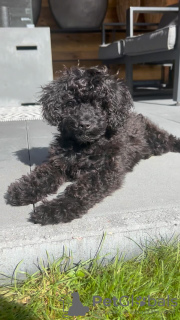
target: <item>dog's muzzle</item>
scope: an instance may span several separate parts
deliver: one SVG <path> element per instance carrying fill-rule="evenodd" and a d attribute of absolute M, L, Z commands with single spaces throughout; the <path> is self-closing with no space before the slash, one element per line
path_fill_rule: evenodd
<path fill-rule="evenodd" d="M 60 130 L 62 134 L 65 138 L 75 140 L 80 143 L 92 142 L 98 139 L 102 134 L 102 126 L 98 127 L 94 122 L 86 121 L 79 120 L 71 118 L 65 118 L 62 122 Z"/>

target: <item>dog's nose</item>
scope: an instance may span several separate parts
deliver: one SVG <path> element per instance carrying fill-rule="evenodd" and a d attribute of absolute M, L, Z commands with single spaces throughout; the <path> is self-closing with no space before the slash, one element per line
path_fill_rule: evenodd
<path fill-rule="evenodd" d="M 83 129 L 89 129 L 90 127 L 90 122 L 80 122 L 79 125 L 80 128 Z"/>

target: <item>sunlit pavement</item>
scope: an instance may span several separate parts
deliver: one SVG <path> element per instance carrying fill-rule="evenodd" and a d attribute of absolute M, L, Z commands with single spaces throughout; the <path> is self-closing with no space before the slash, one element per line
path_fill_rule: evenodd
<path fill-rule="evenodd" d="M 13 207 L 5 203 L 4 196 L 9 184 L 23 175 L 29 172 L 31 168 L 45 160 L 47 156 L 48 146 L 56 131 L 56 127 L 51 127 L 41 120 L 27 120 L 31 119 L 41 119 L 38 107 L 35 113 L 26 107 L 25 111 L 20 107 L 20 118 L 15 118 L 16 110 L 9 109 L 4 111 L 0 110 L 0 226 L 0 272 L 11 276 L 16 265 L 23 260 L 18 270 L 32 272 L 37 271 L 38 258 L 47 261 L 46 250 L 51 258 L 57 258 L 61 256 L 64 250 L 69 254 L 71 250 L 75 262 L 93 257 L 97 250 L 103 234 L 106 233 L 106 237 L 101 254 L 110 253 L 109 257 L 114 256 L 117 251 L 126 253 L 128 257 L 139 253 L 140 249 L 135 242 L 143 244 L 147 239 L 165 237 L 169 238 L 180 233 L 180 154 L 172 153 L 142 161 L 136 166 L 133 172 L 127 175 L 122 189 L 118 190 L 91 209 L 83 218 L 75 220 L 70 223 L 44 227 L 28 222 L 29 213 L 33 210 L 33 206 Z M 179 137 L 180 137 L 180 108 L 171 100 L 149 100 L 134 103 L 136 111 L 147 116 L 162 128 Z"/>

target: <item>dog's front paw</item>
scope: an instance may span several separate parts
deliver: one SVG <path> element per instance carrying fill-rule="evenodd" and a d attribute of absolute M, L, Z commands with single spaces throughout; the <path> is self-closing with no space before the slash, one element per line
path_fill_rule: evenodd
<path fill-rule="evenodd" d="M 25 176 L 20 179 L 20 180 L 10 184 L 10 185 L 8 188 L 7 192 L 4 197 L 6 199 L 6 203 L 11 205 L 14 206 L 20 206 L 32 204 L 37 202 L 37 197 L 35 193 L 35 191 L 31 185 L 30 185 L 28 177 Z"/>
<path fill-rule="evenodd" d="M 63 198 L 58 198 L 60 199 L 55 199 L 51 201 L 48 201 L 44 200 L 42 204 L 39 206 L 35 208 L 35 212 L 32 212 L 29 221 L 34 223 L 37 224 L 45 225 L 52 224 L 57 224 L 61 222 L 66 223 L 76 218 L 79 218 L 80 214 L 79 213 L 79 205 L 78 207 L 74 204 L 69 204 L 69 199 Z"/>
<path fill-rule="evenodd" d="M 57 217 L 56 213 L 56 209 L 54 207 L 47 202 L 49 201 L 43 201 L 45 202 L 41 205 L 35 208 L 35 211 L 31 213 L 31 215 L 29 221 L 34 223 L 35 224 L 47 225 L 50 224 L 58 224 L 60 221 L 61 220 L 59 215 Z M 59 213 L 60 213 L 60 207 L 59 209 Z"/>
<path fill-rule="evenodd" d="M 6 194 L 5 195 L 6 203 L 11 205 L 13 206 L 17 206 L 26 205 L 27 203 L 23 197 L 23 191 L 19 183 L 18 182 L 14 182 L 16 183 L 13 183 L 9 186 Z"/>

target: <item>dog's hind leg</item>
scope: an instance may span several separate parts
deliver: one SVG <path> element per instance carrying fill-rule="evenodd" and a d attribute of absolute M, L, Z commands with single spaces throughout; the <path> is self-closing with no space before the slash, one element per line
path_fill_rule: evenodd
<path fill-rule="evenodd" d="M 49 194 L 56 192 L 58 188 L 65 180 L 65 178 L 60 170 L 58 170 L 48 162 L 42 164 L 34 169 L 30 174 L 22 176 L 20 179 L 11 184 L 8 188 L 7 193 L 5 196 L 7 203 L 13 205 L 18 206 L 32 204 L 37 202 L 41 200 Z"/>
<path fill-rule="evenodd" d="M 150 150 L 150 155 L 160 155 L 169 152 L 180 152 L 180 138 L 178 138 L 164 130 L 160 128 L 148 119 L 142 116 L 142 121 L 144 122 L 145 126 L 145 138 L 148 144 L 149 152 Z"/>
<path fill-rule="evenodd" d="M 83 215 L 92 207 L 121 186 L 124 178 L 125 172 L 122 168 L 117 166 L 117 163 L 114 167 L 110 164 L 105 168 L 98 171 L 93 170 L 93 172 L 87 173 L 81 177 L 78 181 L 71 185 L 67 187 L 63 195 L 61 195 L 51 201 L 44 201 L 43 204 L 36 208 L 35 211 L 31 215 L 30 221 L 35 223 L 39 223 L 43 225 L 50 224 L 56 224 L 60 222 L 68 222 Z"/>

